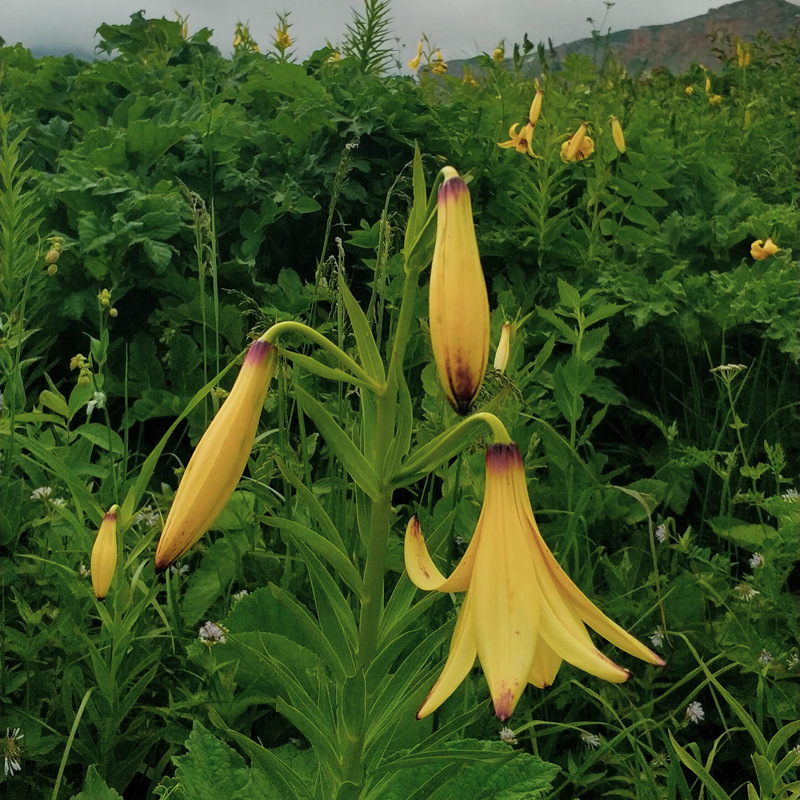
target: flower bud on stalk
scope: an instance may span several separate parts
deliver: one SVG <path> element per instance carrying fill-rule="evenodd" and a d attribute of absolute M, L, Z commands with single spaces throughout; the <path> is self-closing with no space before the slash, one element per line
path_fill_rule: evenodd
<path fill-rule="evenodd" d="M 277 352 L 275 346 L 269 342 L 258 340 L 251 344 L 237 379 L 228 396 L 198 444 L 187 466 L 169 513 L 157 547 L 155 559 L 155 572 L 160 573 L 194 545 L 212 525 L 231 497 L 242 475 L 252 448 L 260 416 L 274 370 Z"/>
<path fill-rule="evenodd" d="M 508 363 L 510 352 L 510 342 L 512 330 L 512 323 L 506 322 L 503 326 L 501 333 L 501 338 L 496 351 L 494 362 L 494 369 L 504 373 Z"/>
<path fill-rule="evenodd" d="M 488 360 L 490 329 L 488 294 L 480 262 L 468 187 L 453 167 L 444 167 L 443 172 L 445 179 L 438 191 L 437 232 L 431 271 L 429 306 L 430 328 L 433 351 L 440 379 L 449 403 L 461 415 L 468 413 L 483 382 Z"/>
<path fill-rule="evenodd" d="M 618 119 L 612 115 L 611 120 L 612 134 L 614 142 L 618 150 L 621 154 L 626 152 L 626 145 L 622 129 Z"/>
<path fill-rule="evenodd" d="M 99 601 L 104 599 L 110 587 L 117 564 L 117 513 L 119 509 L 119 505 L 113 505 L 104 516 L 91 553 L 91 575 L 94 594 Z"/>

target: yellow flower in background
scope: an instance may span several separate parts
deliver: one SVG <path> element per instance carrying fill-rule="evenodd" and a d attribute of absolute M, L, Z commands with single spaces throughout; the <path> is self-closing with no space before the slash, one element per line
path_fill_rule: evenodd
<path fill-rule="evenodd" d="M 690 85 L 687 85 L 684 90 L 687 96 L 690 97 L 693 95 L 694 91 L 694 87 Z"/>
<path fill-rule="evenodd" d="M 494 368 L 500 372 L 504 372 L 507 366 L 510 354 L 510 345 L 513 328 L 512 323 L 505 322 L 502 329 L 500 341 L 497 348 L 494 361 Z"/>
<path fill-rule="evenodd" d="M 421 39 L 418 45 L 417 54 L 415 58 L 414 58 L 408 62 L 408 68 L 415 72 L 419 70 L 422 54 L 423 41 Z"/>
<path fill-rule="evenodd" d="M 750 47 L 743 47 L 742 41 L 737 41 L 736 45 L 737 61 L 739 67 L 744 68 L 748 67 L 750 63 Z"/>
<path fill-rule="evenodd" d="M 492 53 L 492 57 L 495 62 L 499 64 L 503 63 L 505 59 L 505 50 L 503 44 L 501 43 L 494 49 Z"/>
<path fill-rule="evenodd" d="M 416 715 L 420 719 L 432 713 L 450 696 L 472 668 L 477 657 L 484 672 L 498 719 L 505 721 L 510 717 L 528 682 L 542 689 L 552 684 L 563 660 L 593 675 L 612 682 L 625 682 L 631 675 L 596 649 L 585 626 L 587 625 L 622 650 L 649 663 L 662 666 L 665 662 L 606 616 L 580 591 L 558 564 L 539 533 L 528 496 L 521 456 L 515 443 L 490 445 L 486 455 L 486 490 L 481 514 L 467 551 L 449 578 L 444 578 L 430 558 L 416 518 L 410 520 L 405 537 L 405 564 L 410 578 L 421 590 L 466 593 L 457 621 L 445 667 Z"/>
<path fill-rule="evenodd" d="M 620 124 L 618 120 L 614 115 L 611 118 L 612 136 L 619 153 L 625 153 L 626 149 L 626 145 L 623 132 Z"/>
<path fill-rule="evenodd" d="M 119 505 L 113 505 L 104 516 L 91 553 L 91 576 L 94 593 L 98 600 L 103 600 L 108 592 L 117 566 L 117 513 L 119 509 Z"/>
<path fill-rule="evenodd" d="M 433 352 L 440 380 L 449 403 L 460 415 L 468 412 L 481 387 L 487 367 L 490 335 L 490 321 L 488 295 L 479 256 L 469 192 L 466 184 L 453 167 L 445 167 L 442 171 L 445 179 L 438 191 L 437 230 L 430 277 L 429 306 L 429 325 Z"/>
<path fill-rule="evenodd" d="M 750 251 L 752 257 L 756 260 L 763 260 L 779 251 L 779 249 L 770 237 L 765 242 L 762 240 L 757 240 L 752 243 Z"/>
<path fill-rule="evenodd" d="M 711 80 L 710 75 L 706 74 L 705 79 L 705 91 L 706 93 L 710 93 L 712 82 L 711 84 Z"/>
<path fill-rule="evenodd" d="M 444 60 L 440 50 L 437 49 L 431 68 L 431 72 L 436 75 L 442 75 L 447 72 L 448 66 Z"/>
<path fill-rule="evenodd" d="M 533 151 L 532 142 L 535 126 L 537 124 L 541 111 L 544 91 L 540 88 L 536 92 L 529 111 L 529 118 L 518 134 L 516 130 L 520 127 L 518 123 L 511 126 L 509 130 L 510 140 L 497 145 L 503 148 L 514 148 L 519 152 L 527 152 L 530 156 L 538 158 L 537 154 Z"/>
<path fill-rule="evenodd" d="M 477 87 L 479 85 L 469 67 L 465 65 L 463 75 L 462 82 L 471 86 Z"/>
<path fill-rule="evenodd" d="M 250 345 L 239 374 L 230 392 L 198 444 L 186 468 L 169 513 L 156 550 L 155 569 L 157 573 L 164 570 L 198 541 L 212 525 L 231 497 L 242 475 L 252 448 L 260 416 L 274 370 L 276 358 L 276 347 L 271 343 L 259 340 Z"/>
<path fill-rule="evenodd" d="M 570 163 L 583 160 L 589 156 L 594 152 L 594 142 L 586 133 L 588 127 L 586 122 L 582 122 L 575 134 L 562 144 L 560 153 L 562 161 L 566 163 Z"/>
<path fill-rule="evenodd" d="M 722 99 L 721 95 L 717 94 L 709 95 L 708 102 L 712 105 L 717 105 L 721 104 Z"/>
<path fill-rule="evenodd" d="M 517 152 L 526 153 L 536 158 L 536 155 L 532 148 L 532 140 L 534 132 L 534 126 L 527 122 L 517 134 L 517 130 L 520 126 L 519 123 L 515 123 L 510 127 L 509 132 L 510 140 L 497 144 L 502 148 L 515 148 Z"/>
<path fill-rule="evenodd" d="M 276 28 L 275 39 L 274 43 L 276 48 L 280 50 L 286 50 L 292 46 L 292 41 L 289 34 L 287 23 L 282 23 Z"/>

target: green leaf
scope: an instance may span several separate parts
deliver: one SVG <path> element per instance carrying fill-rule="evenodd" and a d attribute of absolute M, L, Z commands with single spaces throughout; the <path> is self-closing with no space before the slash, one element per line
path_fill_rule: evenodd
<path fill-rule="evenodd" d="M 655 241 L 653 237 L 641 229 L 628 225 L 619 227 L 617 238 L 620 244 L 625 245 L 631 245 L 652 246 Z"/>
<path fill-rule="evenodd" d="M 280 350 L 281 356 L 289 360 L 294 364 L 313 374 L 315 374 L 326 379 L 342 383 L 349 383 L 370 391 L 373 391 L 373 386 L 366 381 L 359 378 L 343 370 L 324 365 L 315 358 L 291 350 L 283 349 Z"/>
<path fill-rule="evenodd" d="M 343 276 L 340 272 L 338 287 L 344 300 L 346 309 L 352 325 L 361 362 L 364 368 L 372 378 L 382 385 L 385 381 L 385 375 L 384 366 L 367 318 L 362 309 L 353 296 Z"/>
<path fill-rule="evenodd" d="M 580 295 L 577 290 L 561 278 L 558 278 L 559 304 L 570 309 L 580 309 L 581 305 Z"/>
<path fill-rule="evenodd" d="M 342 579 L 356 594 L 360 598 L 363 592 L 363 586 L 361 577 L 345 553 L 333 543 L 313 530 L 297 522 L 279 517 L 269 516 L 259 516 L 258 519 L 268 525 L 285 531 L 296 540 L 306 544 L 329 563 L 336 571 Z"/>
<path fill-rule="evenodd" d="M 39 400 L 42 405 L 54 411 L 65 418 L 69 418 L 69 407 L 65 398 L 60 394 L 49 390 L 45 390 L 40 393 Z"/>
<path fill-rule="evenodd" d="M 740 520 L 724 516 L 717 516 L 709 520 L 709 525 L 716 534 L 722 538 L 733 542 L 738 546 L 754 551 L 763 546 L 765 539 L 777 536 L 777 531 L 769 525 L 750 524 Z"/>
<path fill-rule="evenodd" d="M 638 206 L 663 207 L 668 205 L 666 201 L 654 192 L 652 189 L 644 187 L 637 187 L 633 194 L 633 202 Z"/>
<path fill-rule="evenodd" d="M 71 800 L 122 800 L 122 796 L 113 789 L 109 787 L 98 773 L 93 763 L 88 768 L 82 791 L 77 794 L 72 796 Z"/>
<path fill-rule="evenodd" d="M 675 751 L 682 763 L 692 771 L 701 781 L 703 785 L 715 800 L 730 800 L 729 796 L 715 780 L 711 776 L 709 772 L 704 768 L 702 764 L 677 743 L 671 731 L 668 734 L 670 741 Z"/>
<path fill-rule="evenodd" d="M 124 450 L 124 445 L 121 437 L 114 431 L 99 423 L 86 423 L 71 432 L 71 439 L 73 440 L 79 436 L 84 438 L 105 450 L 109 450 L 116 454 L 122 454 Z"/>
<path fill-rule="evenodd" d="M 364 456 L 323 405 L 296 383 L 294 389 L 302 403 L 304 412 L 311 418 L 324 438 L 346 470 L 358 485 L 374 501 L 381 495 L 381 485 L 377 475 Z"/>
<path fill-rule="evenodd" d="M 636 205 L 627 205 L 623 211 L 625 218 L 637 224 L 656 229 L 658 229 L 659 225 L 656 219 L 644 208 Z"/>

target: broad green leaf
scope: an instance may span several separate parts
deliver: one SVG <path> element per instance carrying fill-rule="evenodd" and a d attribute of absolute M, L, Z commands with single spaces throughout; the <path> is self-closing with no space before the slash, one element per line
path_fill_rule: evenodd
<path fill-rule="evenodd" d="M 570 309 L 578 309 L 582 306 L 579 292 L 567 282 L 558 277 L 558 288 L 560 305 Z"/>
<path fill-rule="evenodd" d="M 703 785 L 712 797 L 716 800 L 730 800 L 729 796 L 698 760 L 694 758 L 691 754 L 677 743 L 671 731 L 668 732 L 670 741 L 675 751 L 682 763 L 692 771 L 701 781 Z"/>
<path fill-rule="evenodd" d="M 638 206 L 663 207 L 668 205 L 666 201 L 654 192 L 652 189 L 642 186 L 635 189 L 633 196 L 633 202 Z"/>
<path fill-rule="evenodd" d="M 71 800 L 122 800 L 122 797 L 113 789 L 109 787 L 98 773 L 94 765 L 90 764 L 88 768 L 82 791 L 77 794 L 72 796 Z"/>
<path fill-rule="evenodd" d="M 623 211 L 623 216 L 630 221 L 643 226 L 657 229 L 659 224 L 655 218 L 644 208 L 640 206 L 628 204 Z"/>
<path fill-rule="evenodd" d="M 304 412 L 312 419 L 323 437 L 347 471 L 358 485 L 374 501 L 380 496 L 382 489 L 377 475 L 364 456 L 323 405 L 296 383 L 294 389 L 302 403 Z"/>
<path fill-rule="evenodd" d="M 731 541 L 738 546 L 754 551 L 763 546 L 765 539 L 777 537 L 777 531 L 769 525 L 749 524 L 744 521 L 724 516 L 718 516 L 709 519 L 709 525 L 716 534 L 722 538 Z"/>
<path fill-rule="evenodd" d="M 105 450 L 109 450 L 116 454 L 122 454 L 124 450 L 124 445 L 121 437 L 114 431 L 99 423 L 86 423 L 72 431 L 71 436 L 73 440 L 77 437 L 80 436 Z"/>

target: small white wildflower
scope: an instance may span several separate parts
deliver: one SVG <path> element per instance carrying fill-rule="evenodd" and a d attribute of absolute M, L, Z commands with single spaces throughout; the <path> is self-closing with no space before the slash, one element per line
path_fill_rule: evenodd
<path fill-rule="evenodd" d="M 139 523 L 144 522 L 149 527 L 153 527 L 160 519 L 158 511 L 148 504 L 141 509 L 134 517 L 134 523 Z"/>
<path fill-rule="evenodd" d="M 90 569 L 86 567 L 82 562 L 78 569 L 78 573 L 82 579 L 88 578 L 90 575 Z"/>
<path fill-rule="evenodd" d="M 106 397 L 105 393 L 99 391 L 94 392 L 92 400 L 89 401 L 86 408 L 87 416 L 88 421 L 95 409 L 100 409 L 104 408 Z"/>
<path fill-rule="evenodd" d="M 705 713 L 701 704 L 699 701 L 693 701 L 688 706 L 685 712 L 685 719 L 697 724 L 705 719 Z"/>
<path fill-rule="evenodd" d="M 208 621 L 199 629 L 199 638 L 202 644 L 206 645 L 209 649 L 214 645 L 218 643 L 226 644 L 226 630 L 219 623 Z"/>
<path fill-rule="evenodd" d="M 21 766 L 20 762 L 21 750 L 17 743 L 20 739 L 24 738 L 24 734 L 21 734 L 19 728 L 15 728 L 11 730 L 7 728 L 6 735 L 2 742 L 2 748 L 4 760 L 5 777 L 13 776 L 15 772 L 21 771 Z"/>
<path fill-rule="evenodd" d="M 182 565 L 181 567 L 177 567 L 177 565 L 171 565 L 169 569 L 172 575 L 186 575 L 189 571 L 189 565 Z"/>
<path fill-rule="evenodd" d="M 762 555 L 758 552 L 754 552 L 750 558 L 748 562 L 751 568 L 756 569 L 762 567 L 764 563 L 764 559 Z"/>
<path fill-rule="evenodd" d="M 454 543 L 459 547 L 463 547 L 466 543 L 465 539 L 462 536 L 458 535 L 454 537 Z"/>
<path fill-rule="evenodd" d="M 787 491 L 781 495 L 782 500 L 786 502 L 797 502 L 800 498 L 800 494 L 797 489 L 792 488 Z"/>
<path fill-rule="evenodd" d="M 587 731 L 582 731 L 580 735 L 581 740 L 588 748 L 593 750 L 599 748 L 601 741 L 599 736 L 595 734 L 590 733 Z"/>
<path fill-rule="evenodd" d="M 742 582 L 735 587 L 734 591 L 738 594 L 739 598 L 746 602 L 750 602 L 755 597 L 761 593 L 756 590 L 749 584 L 745 582 Z"/>
<path fill-rule="evenodd" d="M 504 743 L 513 745 L 518 744 L 515 733 L 513 730 L 507 727 L 503 727 L 499 733 L 500 738 Z"/>
<path fill-rule="evenodd" d="M 232 596 L 233 601 L 238 601 L 240 600 L 249 594 L 248 590 L 242 588 L 242 590 L 235 592 Z"/>
<path fill-rule="evenodd" d="M 66 506 L 66 499 L 58 497 L 50 500 L 50 502 L 53 506 L 62 507 Z"/>
<path fill-rule="evenodd" d="M 737 373 L 746 369 L 747 369 L 747 366 L 742 364 L 727 364 L 725 365 L 721 365 L 710 369 L 710 373 Z"/>
<path fill-rule="evenodd" d="M 661 543 L 665 542 L 667 538 L 667 529 L 665 524 L 660 524 L 655 531 L 655 537 L 658 542 Z"/>
<path fill-rule="evenodd" d="M 657 627 L 653 632 L 653 634 L 649 637 L 651 642 L 654 647 L 661 648 L 665 641 L 665 634 L 661 627 Z"/>
<path fill-rule="evenodd" d="M 791 670 L 797 669 L 800 664 L 800 658 L 797 652 L 794 652 L 788 659 L 786 663 L 786 669 Z"/>
<path fill-rule="evenodd" d="M 758 657 L 758 661 L 763 664 L 767 664 L 773 661 L 773 657 L 771 653 L 765 649 L 762 649 Z"/>
<path fill-rule="evenodd" d="M 52 491 L 52 487 L 48 486 L 43 486 L 36 489 L 31 493 L 30 498 L 32 500 L 46 500 L 51 495 Z"/>

